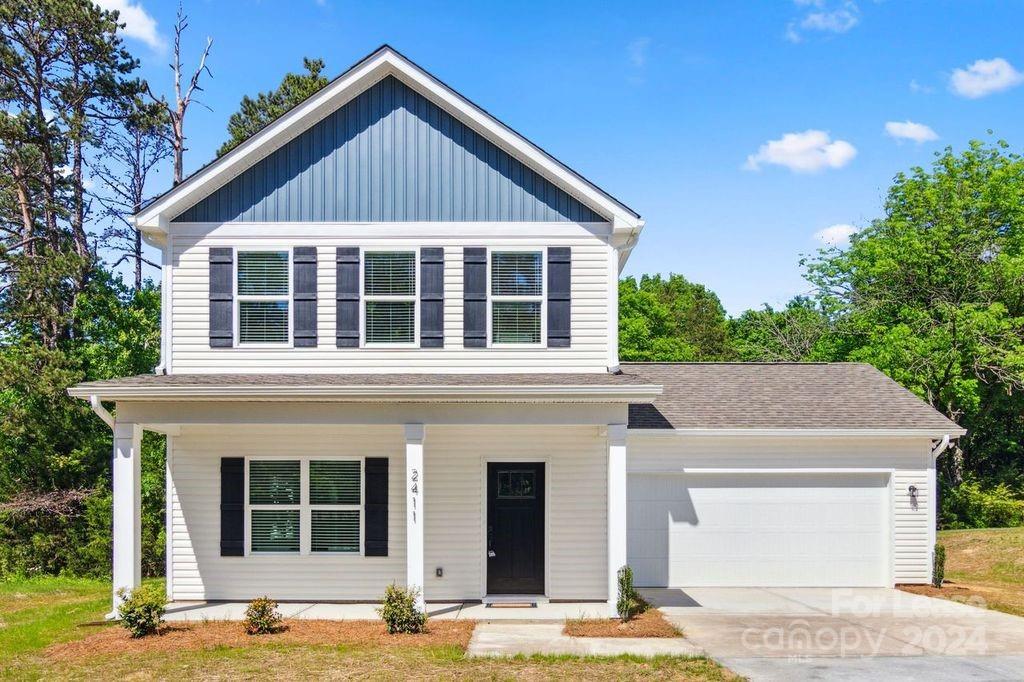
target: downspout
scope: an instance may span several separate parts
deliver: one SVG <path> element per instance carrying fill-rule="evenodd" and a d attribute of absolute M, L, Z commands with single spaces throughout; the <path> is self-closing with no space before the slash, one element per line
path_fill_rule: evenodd
<path fill-rule="evenodd" d="M 935 445 L 931 451 L 933 462 L 938 459 L 936 458 L 949 447 L 951 440 L 951 436 L 947 434 L 942 437 L 942 438 L 937 445 Z"/>
<path fill-rule="evenodd" d="M 929 551 L 930 563 L 928 570 L 930 578 L 934 580 L 935 546 L 937 542 L 937 532 L 939 507 L 939 491 L 937 475 L 937 459 L 949 446 L 951 442 L 951 436 L 947 433 L 931 450 L 931 459 L 928 471 L 928 483 L 931 490 L 933 519 L 929 529 Z"/>
<path fill-rule="evenodd" d="M 115 421 L 114 418 L 106 408 L 104 408 L 98 395 L 90 395 L 89 398 L 90 405 L 93 411 L 113 430 L 115 425 Z"/>

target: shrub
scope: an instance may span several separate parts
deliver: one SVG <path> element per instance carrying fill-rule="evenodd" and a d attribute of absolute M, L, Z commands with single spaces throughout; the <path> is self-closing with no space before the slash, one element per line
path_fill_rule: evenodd
<path fill-rule="evenodd" d="M 619 569 L 617 576 L 618 584 L 618 597 L 616 605 L 619 615 L 623 622 L 627 622 L 647 609 L 647 604 L 634 589 L 633 582 L 633 572 L 629 566 L 625 565 Z"/>
<path fill-rule="evenodd" d="M 1024 526 L 1024 500 L 1020 499 L 1009 486 L 1003 483 L 987 488 L 982 488 L 978 481 L 969 479 L 957 486 L 943 488 L 941 502 L 942 527 L 954 529 L 1007 527 Z"/>
<path fill-rule="evenodd" d="M 282 617 L 277 609 L 278 603 L 266 597 L 258 597 L 250 602 L 246 610 L 244 623 L 246 633 L 250 635 L 270 634 L 276 631 L 282 622 Z"/>
<path fill-rule="evenodd" d="M 386 624 L 388 634 L 407 633 L 416 634 L 424 631 L 426 623 L 426 614 L 417 608 L 416 600 L 420 592 L 416 589 L 405 589 L 393 584 L 386 588 L 381 607 L 377 611 Z"/>
<path fill-rule="evenodd" d="M 122 624 L 131 634 L 133 638 L 142 637 L 156 632 L 162 620 L 165 610 L 165 596 L 158 587 L 151 585 L 142 585 L 129 592 L 123 588 L 118 591 L 118 595 L 123 600 L 118 608 L 118 615 Z"/>
<path fill-rule="evenodd" d="M 940 544 L 936 544 L 934 548 L 933 561 L 933 570 L 932 583 L 934 587 L 940 588 L 943 584 L 946 555 L 946 551 L 944 545 Z"/>

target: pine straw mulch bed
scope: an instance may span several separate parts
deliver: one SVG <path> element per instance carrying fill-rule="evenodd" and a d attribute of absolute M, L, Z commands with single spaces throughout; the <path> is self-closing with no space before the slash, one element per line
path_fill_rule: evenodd
<path fill-rule="evenodd" d="M 627 623 L 617 619 L 589 619 L 585 618 L 568 620 L 563 630 L 563 634 L 574 637 L 650 638 L 668 638 L 679 637 L 683 634 L 664 618 L 659 609 L 650 608 Z"/>
<path fill-rule="evenodd" d="M 405 634 L 389 635 L 381 621 L 286 620 L 276 633 L 265 635 L 246 635 L 240 622 L 164 623 L 155 635 L 133 639 L 123 627 L 105 628 L 80 640 L 52 645 L 45 652 L 51 659 L 62 661 L 73 661 L 95 656 L 137 654 L 186 650 L 202 650 L 223 647 L 237 648 L 270 644 L 336 645 L 341 644 L 382 648 L 403 647 L 433 647 L 456 646 L 464 650 L 468 644 L 475 626 L 475 621 L 440 620 L 428 622 L 426 633 L 414 635 Z"/>

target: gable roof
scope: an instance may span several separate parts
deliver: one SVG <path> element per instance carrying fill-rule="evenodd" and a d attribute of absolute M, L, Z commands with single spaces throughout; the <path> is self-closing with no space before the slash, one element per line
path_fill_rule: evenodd
<path fill-rule="evenodd" d="M 965 434 L 963 429 L 871 365 L 857 363 L 626 363 L 621 365 L 623 371 L 637 381 L 661 385 L 664 392 L 651 403 L 629 405 L 629 429 L 700 431 L 704 430 L 749 432 L 756 431 L 823 430 L 849 432 L 918 432 L 935 436 Z"/>
<path fill-rule="evenodd" d="M 552 222 L 605 223 L 609 221 L 532 170 L 394 76 L 389 74 L 174 218 L 172 222 L 481 222 Z"/>
<path fill-rule="evenodd" d="M 294 138 L 387 76 L 393 76 L 446 111 L 463 124 L 598 214 L 608 217 L 615 230 L 635 237 L 644 224 L 637 213 L 456 92 L 386 44 L 366 57 L 315 94 L 295 107 L 225 155 L 205 166 L 178 185 L 153 200 L 135 216 L 136 226 L 151 235 L 164 233 L 171 219 L 197 203 Z"/>

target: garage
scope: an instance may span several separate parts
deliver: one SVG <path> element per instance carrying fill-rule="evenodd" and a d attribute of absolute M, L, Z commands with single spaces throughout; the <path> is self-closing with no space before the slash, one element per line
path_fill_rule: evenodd
<path fill-rule="evenodd" d="M 889 474 L 829 473 L 757 473 L 630 473 L 628 489 L 628 561 L 634 572 L 636 585 L 651 587 L 725 586 L 811 586 L 824 587 L 890 585 L 890 509 Z"/>

